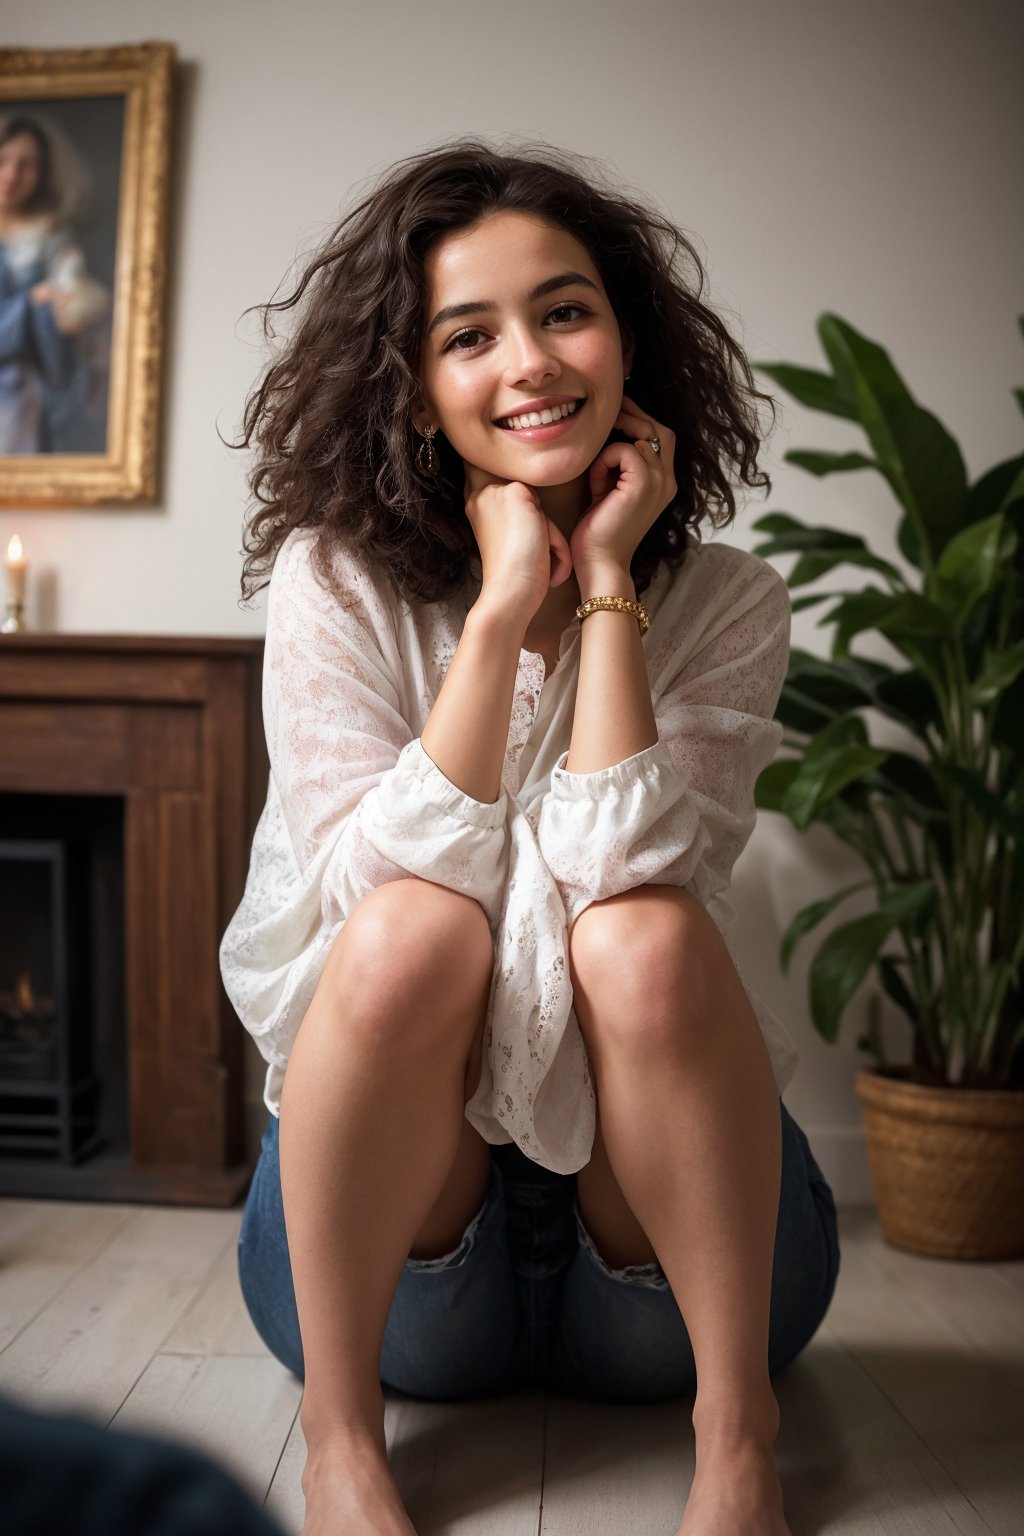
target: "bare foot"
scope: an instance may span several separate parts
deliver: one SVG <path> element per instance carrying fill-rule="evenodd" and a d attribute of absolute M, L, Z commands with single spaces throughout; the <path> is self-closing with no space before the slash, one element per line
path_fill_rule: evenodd
<path fill-rule="evenodd" d="M 301 1536 L 417 1536 L 404 1507 L 385 1454 L 375 1445 L 357 1448 L 329 1445 L 315 1453 L 309 1453 L 301 1481 L 306 1507 Z"/>
<path fill-rule="evenodd" d="M 771 1447 L 754 1443 L 725 1453 L 707 1453 L 702 1457 L 698 1444 L 696 1471 L 678 1536 L 793 1536 L 784 1518 L 782 1490 Z"/>

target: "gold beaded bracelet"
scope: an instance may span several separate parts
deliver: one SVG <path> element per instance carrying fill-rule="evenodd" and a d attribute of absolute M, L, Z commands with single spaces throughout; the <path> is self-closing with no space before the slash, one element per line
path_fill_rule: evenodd
<path fill-rule="evenodd" d="M 575 610 L 577 618 L 581 621 L 594 611 L 604 609 L 628 613 L 636 617 L 640 626 L 640 634 L 643 635 L 649 627 L 649 616 L 642 603 L 617 596 L 602 596 L 588 599 Z"/>

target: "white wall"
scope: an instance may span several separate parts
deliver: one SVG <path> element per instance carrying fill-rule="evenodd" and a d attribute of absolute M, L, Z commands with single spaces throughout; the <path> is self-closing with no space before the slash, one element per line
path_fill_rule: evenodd
<path fill-rule="evenodd" d="M 262 361 L 255 324 L 242 310 L 268 297 L 294 257 L 324 233 L 356 184 L 400 157 L 455 133 L 536 135 L 608 161 L 626 180 L 661 202 L 707 253 L 714 301 L 752 356 L 823 365 L 813 325 L 822 311 L 833 310 L 886 346 L 913 390 L 958 436 L 972 477 L 1020 447 L 1020 418 L 1009 391 L 1024 378 L 1015 314 L 1022 309 L 1019 72 L 1023 26 L 1009 3 L 938 0 L 862 0 L 857 7 L 813 0 L 578 0 L 496 6 L 462 0 L 341 6 L 334 0 L 294 0 L 290 5 L 96 0 L 87 8 L 67 0 L 5 0 L 5 43 L 32 46 L 79 46 L 173 39 L 181 60 L 176 136 L 162 501 L 146 511 L 0 511 L 0 550 L 17 530 L 31 561 L 28 621 L 71 631 L 261 634 L 264 608 L 238 609 L 244 461 L 217 441 L 236 429 L 244 396 Z M 813 1032 L 806 1006 L 806 953 L 799 949 L 789 979 L 777 973 L 777 941 L 795 907 L 856 876 L 820 828 L 802 838 L 778 818 L 765 816 L 736 873 L 733 947 L 746 976 L 788 1023 L 804 1059 L 786 1098 L 842 1198 L 868 1195 L 852 1076 L 864 1005 L 849 1010 L 840 1048 L 827 1047 Z M 789 446 L 861 447 L 859 431 L 786 402 L 766 463 L 776 482 L 770 507 L 867 531 L 881 553 L 891 553 L 892 503 L 882 483 L 862 473 L 818 482 L 780 463 Z M 763 501 L 753 497 L 726 538 L 749 548 Z M 821 650 L 812 614 L 795 622 L 794 642 Z"/>

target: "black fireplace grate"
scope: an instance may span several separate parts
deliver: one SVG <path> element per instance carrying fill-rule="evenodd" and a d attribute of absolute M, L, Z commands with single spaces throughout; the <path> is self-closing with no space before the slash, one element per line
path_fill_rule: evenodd
<path fill-rule="evenodd" d="M 123 1013 L 123 798 L 18 794 L 0 797 L 0 1194 L 42 1189 L 32 1170 L 70 1168 L 126 1147 L 125 1047 Z"/>
<path fill-rule="evenodd" d="M 97 1146 L 98 1083 L 92 1065 L 92 1022 L 88 1014 L 91 983 L 88 936 L 89 847 L 76 839 L 0 839 L 0 1154 L 30 1154 L 74 1164 L 90 1154 Z"/>

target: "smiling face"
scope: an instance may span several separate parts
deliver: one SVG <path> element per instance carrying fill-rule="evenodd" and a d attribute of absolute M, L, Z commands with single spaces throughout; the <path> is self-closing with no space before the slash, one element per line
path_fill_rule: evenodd
<path fill-rule="evenodd" d="M 584 246 L 567 231 L 537 215 L 503 210 L 442 238 L 427 255 L 424 265 L 427 291 L 426 330 L 420 361 L 423 409 L 416 414 L 417 426 L 428 422 L 439 428 L 465 462 L 501 479 L 543 488 L 567 484 L 583 475 L 604 446 L 621 408 L 624 378 L 630 353 L 596 267 Z"/>
<path fill-rule="evenodd" d="M 23 209 L 30 200 L 37 188 L 41 170 L 41 155 L 39 145 L 31 133 L 24 132 L 16 133 L 0 147 L 0 210 L 10 214 L 15 214 Z"/>

